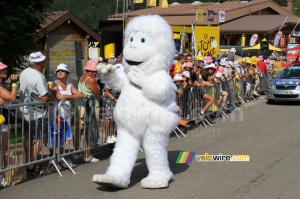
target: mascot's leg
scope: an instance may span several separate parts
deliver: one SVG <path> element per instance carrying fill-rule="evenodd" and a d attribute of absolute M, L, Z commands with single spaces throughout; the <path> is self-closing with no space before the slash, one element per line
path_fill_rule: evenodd
<path fill-rule="evenodd" d="M 102 174 L 94 174 L 92 181 L 103 186 L 118 188 L 127 188 L 130 181 L 130 176 L 134 165 L 136 160 L 140 145 L 140 139 L 134 136 L 127 132 L 127 130 L 118 128 L 118 141 L 115 146 L 114 151 L 110 159 L 110 165 L 107 170 L 106 174 L 100 175 Z"/>
<path fill-rule="evenodd" d="M 169 140 L 169 134 L 152 130 L 148 130 L 144 136 L 143 145 L 145 152 L 146 157 L 146 161 L 149 172 L 148 176 L 141 181 L 141 188 L 148 188 L 152 189 L 157 188 L 163 188 L 168 187 L 170 179 L 172 178 L 173 174 L 170 170 L 169 166 L 168 157 L 168 153 L 167 148 Z"/>

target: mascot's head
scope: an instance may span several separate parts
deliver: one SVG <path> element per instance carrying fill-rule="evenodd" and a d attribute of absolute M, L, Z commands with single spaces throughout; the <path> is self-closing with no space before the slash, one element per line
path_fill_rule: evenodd
<path fill-rule="evenodd" d="M 141 16 L 133 18 L 128 24 L 125 31 L 125 36 L 123 54 L 123 63 L 128 67 L 137 67 L 145 72 L 145 73 L 150 74 L 158 70 L 168 70 L 173 60 L 175 52 L 175 47 L 173 39 L 173 34 L 171 28 L 167 22 L 161 17 L 157 15 L 150 15 L 146 16 Z"/>

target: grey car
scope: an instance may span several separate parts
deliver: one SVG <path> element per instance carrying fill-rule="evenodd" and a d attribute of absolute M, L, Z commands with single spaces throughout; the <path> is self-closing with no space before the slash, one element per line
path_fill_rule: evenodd
<path fill-rule="evenodd" d="M 300 101 L 300 64 L 295 64 L 293 65 L 283 69 L 276 77 L 273 81 L 271 81 L 268 87 L 267 93 L 267 97 L 268 103 L 273 103 L 276 101 Z"/>

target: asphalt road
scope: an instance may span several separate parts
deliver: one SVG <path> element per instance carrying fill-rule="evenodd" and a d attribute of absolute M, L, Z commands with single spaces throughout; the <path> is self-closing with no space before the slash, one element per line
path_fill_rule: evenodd
<path fill-rule="evenodd" d="M 0 190 L 0 199 L 45 198 L 141 198 L 248 198 L 299 198 L 300 190 L 300 173 L 299 169 L 300 161 L 300 122 L 299 117 L 300 103 L 282 103 L 269 106 L 264 98 L 257 101 L 248 103 L 247 107 L 243 107 L 241 113 L 231 113 L 226 121 L 220 120 L 211 127 L 206 128 L 202 127 L 189 131 L 186 138 L 180 138 L 172 137 L 169 146 L 169 155 L 170 167 L 174 174 L 173 180 L 168 189 L 150 190 L 141 189 L 140 182 L 147 174 L 147 169 L 143 153 L 140 153 L 133 171 L 130 185 L 128 189 L 120 190 L 111 190 L 90 182 L 94 173 L 104 173 L 109 164 L 108 155 L 97 154 L 102 160 L 97 163 L 84 164 L 75 168 L 76 176 L 67 170 L 63 171 L 63 178 L 56 174 L 51 174 L 40 178 L 36 178 L 15 186 Z M 250 162 L 197 162 L 195 157 L 191 164 L 175 164 L 180 151 L 196 151 L 197 156 L 207 153 L 211 155 L 250 155 Z"/>

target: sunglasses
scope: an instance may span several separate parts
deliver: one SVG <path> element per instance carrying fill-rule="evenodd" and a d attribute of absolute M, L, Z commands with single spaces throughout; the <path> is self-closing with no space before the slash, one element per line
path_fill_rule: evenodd
<path fill-rule="evenodd" d="M 67 71 L 63 70 L 59 69 L 61 70 L 57 70 L 56 73 L 58 72 L 62 72 L 69 73 Z"/>

